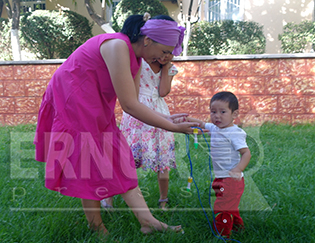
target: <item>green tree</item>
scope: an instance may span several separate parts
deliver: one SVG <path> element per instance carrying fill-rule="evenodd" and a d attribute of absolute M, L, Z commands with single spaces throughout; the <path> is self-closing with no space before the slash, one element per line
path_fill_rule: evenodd
<path fill-rule="evenodd" d="M 306 50 L 307 45 L 312 44 L 310 45 L 315 45 L 315 23 L 312 21 L 304 21 L 298 24 L 291 22 L 289 23 L 284 26 L 283 34 L 278 35 L 278 38 L 281 42 L 281 48 L 283 53 L 304 53 Z"/>
<path fill-rule="evenodd" d="M 9 61 L 9 60 L 13 60 L 11 44 L 10 36 L 11 30 L 11 21 L 7 20 L 9 19 L 0 18 L 0 60 Z"/>
<path fill-rule="evenodd" d="M 223 55 L 246 54 L 261 54 L 265 52 L 266 39 L 263 33 L 263 27 L 252 21 L 241 21 L 226 20 L 211 22 L 201 21 L 194 25 L 188 47 L 188 55 Z"/>
<path fill-rule="evenodd" d="M 12 0 L 12 8 L 10 2 L 7 0 L 0 0 L 0 5 L 5 5 L 5 8 L 7 12 L 7 14 L 11 24 L 11 47 L 13 58 L 15 61 L 21 60 L 21 50 L 19 38 L 19 31 L 20 11 L 20 0 Z"/>
<path fill-rule="evenodd" d="M 21 30 L 23 39 L 25 39 L 29 50 L 37 56 L 37 58 L 42 59 L 67 58 L 73 51 L 87 40 L 92 37 L 92 25 L 84 16 L 72 11 L 62 11 L 36 10 L 38 11 L 31 12 L 24 15 L 21 20 Z"/>
<path fill-rule="evenodd" d="M 124 22 L 130 15 L 139 14 L 143 14 L 147 11 L 152 17 L 158 15 L 169 15 L 167 8 L 158 0 L 121 0 L 116 7 L 114 14 L 112 18 L 113 25 L 113 29 L 118 32 L 119 31 L 120 31 L 122 27 Z"/>

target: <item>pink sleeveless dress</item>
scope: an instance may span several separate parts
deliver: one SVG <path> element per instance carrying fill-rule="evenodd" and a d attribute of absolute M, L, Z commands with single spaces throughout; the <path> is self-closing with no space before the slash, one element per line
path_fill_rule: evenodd
<path fill-rule="evenodd" d="M 57 191 L 64 195 L 86 199 L 99 200 L 119 194 L 124 193 L 138 185 L 137 177 L 134 160 L 129 146 L 121 132 L 116 125 L 114 110 L 117 97 L 112 84 L 108 70 L 100 53 L 100 47 L 103 42 L 109 39 L 121 39 L 125 41 L 129 50 L 130 66 L 133 79 L 141 66 L 141 58 L 136 58 L 128 37 L 121 33 L 99 35 L 90 39 L 76 50 L 57 70 L 51 80 L 44 95 L 39 112 L 37 129 L 34 142 L 36 146 L 36 160 L 46 162 L 45 186 L 51 190 Z"/>

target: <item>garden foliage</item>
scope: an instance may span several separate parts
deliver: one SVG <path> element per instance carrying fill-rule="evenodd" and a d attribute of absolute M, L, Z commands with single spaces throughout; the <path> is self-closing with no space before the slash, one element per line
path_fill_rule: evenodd
<path fill-rule="evenodd" d="M 9 22 L 7 19 L 1 18 L 0 19 L 0 34 L 1 32 L 0 39 L 0 60 L 6 60 L 4 61 L 11 60 L 12 58 L 12 54 L 10 46 L 10 31 Z"/>
<path fill-rule="evenodd" d="M 11 49 L 11 38 L 10 40 L 11 27 L 12 23 L 8 19 L 0 18 L 0 60 L 8 61 L 13 59 L 13 57 Z"/>
<path fill-rule="evenodd" d="M 281 48 L 283 53 L 302 53 L 306 52 L 307 46 L 310 45 L 314 45 L 315 43 L 315 22 L 311 21 L 304 21 L 298 24 L 291 22 L 285 25 L 284 28 L 283 34 L 279 34 L 278 38 L 281 42 Z"/>
<path fill-rule="evenodd" d="M 263 27 L 257 23 L 252 21 L 241 21 L 226 20 L 222 21 L 209 22 L 203 21 L 197 23 L 193 26 L 190 39 L 188 46 L 188 55 L 223 55 L 246 54 L 261 54 L 265 52 L 266 40 L 263 31 Z"/>
<path fill-rule="evenodd" d="M 92 24 L 84 16 L 72 11 L 39 10 L 25 14 L 21 19 L 20 28 L 22 36 L 24 39 L 29 50 L 36 55 L 38 59 L 50 59 L 67 58 L 71 53 L 88 39 L 92 37 Z"/>
<path fill-rule="evenodd" d="M 147 11 L 152 17 L 158 15 L 169 15 L 167 8 L 158 0 L 145 0 L 147 1 L 139 0 L 121 0 L 116 7 L 114 14 L 112 18 L 112 26 L 115 31 L 118 32 L 120 31 L 122 27 L 124 22 L 130 15 L 137 14 L 143 14 Z"/>

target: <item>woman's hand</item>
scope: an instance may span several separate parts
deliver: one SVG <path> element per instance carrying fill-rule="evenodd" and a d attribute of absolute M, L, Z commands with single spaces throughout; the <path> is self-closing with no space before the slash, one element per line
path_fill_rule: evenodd
<path fill-rule="evenodd" d="M 175 129 L 174 132 L 176 132 L 188 134 L 193 134 L 194 128 L 199 127 L 199 123 L 193 122 L 180 122 L 182 123 L 173 124 L 175 125 Z M 208 133 L 210 131 L 206 129 L 200 130 L 199 128 L 198 131 L 198 135 L 200 135 L 204 133 Z"/>
<path fill-rule="evenodd" d="M 198 124 L 197 123 L 189 122 L 181 122 L 183 123 L 179 123 L 175 125 L 175 129 L 177 129 L 173 132 L 176 132 L 188 134 L 193 134 L 193 132 L 194 128 L 192 127 L 197 127 Z"/>

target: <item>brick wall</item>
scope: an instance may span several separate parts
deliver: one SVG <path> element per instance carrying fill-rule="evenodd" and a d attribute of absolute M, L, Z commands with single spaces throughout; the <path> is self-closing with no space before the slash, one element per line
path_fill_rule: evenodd
<path fill-rule="evenodd" d="M 177 58 L 174 62 L 180 72 L 173 79 L 172 91 L 166 98 L 171 113 L 178 113 L 185 112 L 195 117 L 205 120 L 209 120 L 209 101 L 214 93 L 225 90 L 234 92 L 240 100 L 240 116 L 236 123 L 253 124 L 260 124 L 265 121 L 271 121 L 289 123 L 306 123 L 315 122 L 315 55 L 301 55 L 257 55 L 237 56 Z M 18 62 L 0 62 L 0 123 L 10 125 L 26 123 L 36 123 L 38 110 L 45 89 L 52 75 L 61 64 L 62 60 L 46 61 Z M 118 104 L 116 108 L 117 120 L 121 119 L 121 110 Z"/>

